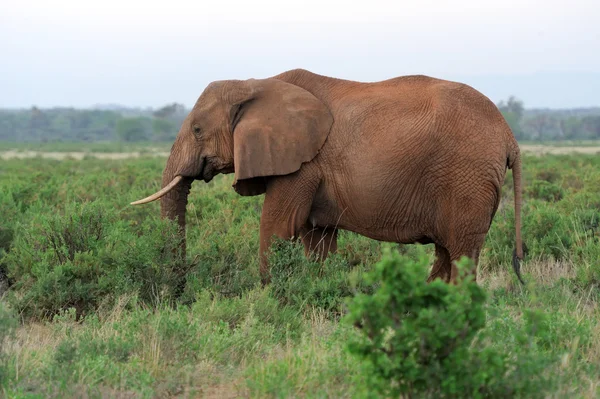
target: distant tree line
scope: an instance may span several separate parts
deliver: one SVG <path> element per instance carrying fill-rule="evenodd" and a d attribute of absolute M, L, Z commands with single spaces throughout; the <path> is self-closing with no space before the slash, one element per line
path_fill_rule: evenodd
<path fill-rule="evenodd" d="M 0 110 L 0 141 L 21 142 L 44 142 L 53 141 L 76 142 L 93 142 L 110 141 L 133 142 L 145 141 L 170 142 L 174 139 L 184 119 L 189 111 L 182 104 L 172 103 L 158 109 L 136 109 L 113 106 L 108 109 L 85 109 L 59 108 L 41 109 L 35 106 L 29 109 L 17 110 Z M 518 140 L 536 141 L 600 139 L 600 108 L 554 110 L 546 109 L 525 109 L 523 102 L 514 97 L 497 104 Z"/>
<path fill-rule="evenodd" d="M 497 105 L 518 140 L 539 141 L 568 140 L 600 140 L 600 108 L 568 109 L 561 110 L 539 109 L 525 109 L 523 102 L 511 96 L 507 101 L 502 101 Z"/>
<path fill-rule="evenodd" d="M 0 140 L 14 142 L 43 142 L 54 141 L 75 142 L 79 141 L 88 142 L 115 141 L 131 142 L 146 141 L 166 142 L 174 139 L 184 119 L 189 111 L 181 104 L 174 103 L 155 110 L 147 110 L 113 107 L 109 110 L 103 109 L 85 109 L 59 108 L 41 109 L 35 106 L 30 109 L 20 110 L 0 110 Z"/>

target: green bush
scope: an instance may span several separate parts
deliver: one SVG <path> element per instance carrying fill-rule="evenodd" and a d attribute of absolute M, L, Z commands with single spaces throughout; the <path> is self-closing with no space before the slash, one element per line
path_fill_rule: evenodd
<path fill-rule="evenodd" d="M 558 168 L 550 168 L 546 169 L 546 168 L 537 172 L 536 176 L 536 180 L 547 181 L 545 182 L 551 183 L 555 183 L 559 181 L 561 177 L 561 174 Z"/>
<path fill-rule="evenodd" d="M 128 294 L 138 295 L 140 300 L 149 304 L 171 298 L 184 285 L 187 266 L 182 264 L 178 256 L 178 238 L 176 224 L 150 217 L 138 226 L 119 219 L 117 212 L 101 203 L 94 202 L 81 204 L 74 203 L 67 206 L 63 212 L 51 214 L 40 212 L 18 233 L 12 248 L 5 261 L 9 276 L 16 282 L 9 298 L 24 317 L 38 317 L 49 316 L 73 307 L 79 315 L 86 314 L 96 309 L 104 303 L 109 304 L 121 295 Z"/>
<path fill-rule="evenodd" d="M 406 395 L 412 397 L 541 397 L 551 385 L 543 373 L 549 362 L 528 350 L 527 331 L 516 337 L 520 340 L 519 352 L 510 354 L 487 344 L 484 328 L 486 320 L 486 293 L 464 272 L 473 266 L 465 257 L 458 265 L 463 274 L 456 285 L 445 284 L 439 280 L 426 284 L 428 257 L 423 254 L 415 260 L 387 250 L 369 278 L 373 281 L 380 281 L 381 285 L 372 296 L 361 294 L 356 296 L 350 304 L 350 312 L 346 319 L 361 330 L 360 338 L 350 343 L 349 350 L 369 365 L 369 378 L 367 385 L 372 392 L 391 397 Z M 536 314 L 529 317 L 530 324 L 536 324 Z"/>
<path fill-rule="evenodd" d="M 12 193 L 3 190 L 0 194 L 0 276 L 0 286 L 5 283 L 6 272 L 6 268 L 3 262 L 4 257 L 11 247 L 14 236 L 14 230 L 20 215 L 18 205 L 13 198 Z M 4 289 L 0 288 L 0 296 L 2 293 Z"/>
<path fill-rule="evenodd" d="M 261 202 L 261 197 L 241 197 L 233 191 L 225 178 L 220 178 L 206 185 L 198 183 L 193 186 L 189 199 L 187 218 L 187 232 L 188 254 L 196 265 L 188 275 L 188 282 L 182 300 L 187 303 L 193 301 L 196 293 L 205 289 L 224 297 L 239 297 L 260 283 L 258 260 L 258 237 Z"/>
<path fill-rule="evenodd" d="M 561 211 L 549 203 L 543 201 L 530 199 L 525 205 L 523 211 L 522 237 L 528 248 L 527 260 L 535 259 L 546 260 L 564 260 L 569 259 L 590 262 L 596 259 L 592 254 L 600 249 L 600 229 L 596 226 L 600 217 L 600 212 L 592 208 L 576 208 L 572 205 L 568 206 L 568 211 Z M 514 219 L 514 210 L 506 207 L 498 213 L 486 239 L 486 246 L 484 250 L 485 264 L 491 268 L 508 267 L 511 261 L 512 251 L 515 246 Z"/>
<path fill-rule="evenodd" d="M 6 363 L 7 361 L 7 357 L 5 351 L 5 346 L 7 342 L 11 337 L 17 324 L 16 318 L 14 317 L 13 313 L 9 310 L 4 302 L 0 301 L 0 385 L 4 383 L 7 376 L 7 367 Z"/>
<path fill-rule="evenodd" d="M 532 198 L 538 199 L 550 202 L 556 202 L 560 200 L 564 197 L 564 190 L 559 186 L 553 183 L 547 181 L 541 180 L 534 180 L 530 188 L 530 194 Z"/>
<path fill-rule="evenodd" d="M 318 308 L 323 310 L 333 317 L 340 316 L 343 312 L 344 299 L 351 296 L 356 292 L 372 292 L 372 286 L 365 284 L 362 278 L 365 268 L 361 266 L 352 267 L 345 258 L 337 254 L 332 254 L 323 263 L 305 256 L 304 248 L 301 243 L 282 240 L 275 240 L 271 252 L 269 263 L 271 270 L 271 292 L 283 304 L 302 310 L 309 308 Z"/>

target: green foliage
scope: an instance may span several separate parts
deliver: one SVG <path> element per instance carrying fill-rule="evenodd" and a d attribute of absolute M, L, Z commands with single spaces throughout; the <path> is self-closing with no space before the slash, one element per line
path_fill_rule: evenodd
<path fill-rule="evenodd" d="M 563 261 L 568 259 L 584 264 L 595 264 L 599 248 L 600 200 L 600 162 L 598 157 L 578 155 L 576 156 L 528 157 L 526 161 L 524 195 L 524 203 L 522 211 L 522 236 L 528 247 L 528 259 L 555 260 Z M 494 268 L 509 264 L 514 246 L 514 211 L 512 199 L 512 180 L 508 175 L 502 192 L 509 199 L 496 215 L 489 232 L 483 254 L 487 267 Z"/>
<path fill-rule="evenodd" d="M 13 335 L 17 323 L 13 314 L 1 300 L 0 302 L 0 384 L 4 383 L 7 377 L 7 366 L 6 345 Z"/>
<path fill-rule="evenodd" d="M 555 184 L 542 180 L 535 180 L 532 184 L 530 190 L 530 194 L 532 198 L 539 199 L 550 202 L 555 202 L 561 200 L 564 196 L 564 190 L 559 186 Z"/>
<path fill-rule="evenodd" d="M 361 338 L 351 343 L 350 350 L 370 365 L 367 386 L 369 391 L 388 397 L 397 397 L 403 395 L 425 397 L 543 397 L 544 391 L 551 388 L 550 380 L 541 374 L 548 366 L 546 359 L 533 357 L 528 352 L 527 335 L 519 335 L 515 338 L 522 340 L 520 350 L 514 357 L 496 349 L 481 345 L 481 341 L 487 338 L 481 332 L 485 325 L 485 307 L 486 295 L 483 289 L 474 282 L 468 273 L 473 263 L 464 257 L 457 265 L 463 274 L 456 285 L 449 285 L 437 280 L 429 284 L 425 282 L 429 264 L 427 256 L 423 254 L 416 261 L 387 250 L 369 279 L 382 283 L 373 295 L 357 295 L 351 303 L 347 320 L 361 330 Z M 530 313 L 526 325 L 539 325 Z"/>
<path fill-rule="evenodd" d="M 3 251 L 8 251 L 12 242 L 14 234 L 14 229 L 19 213 L 19 205 L 15 198 L 15 191 L 3 190 L 0 194 L 0 214 L 3 216 L 0 220 L 0 259 Z"/>
<path fill-rule="evenodd" d="M 1 161 L 0 170 L 0 225 L 4 230 L 0 266 L 9 271 L 12 284 L 0 303 L 9 315 L 18 314 L 21 324 L 14 330 L 15 317 L 0 317 L 0 326 L 11 325 L 5 340 L 0 396 L 65 398 L 84 397 L 362 397 L 375 395 L 367 390 L 375 368 L 346 351 L 347 343 L 365 339 L 356 328 L 338 321 L 348 312 L 345 301 L 357 294 L 376 297 L 385 284 L 364 278 L 379 261 L 385 245 L 350 232 L 339 232 L 338 253 L 322 264 L 305 258 L 302 244 L 278 241 L 271 256 L 273 281 L 262 288 L 258 271 L 258 236 L 262 197 L 240 197 L 231 190 L 231 176 L 219 176 L 210 183 L 195 182 L 188 202 L 187 259 L 182 264 L 171 250 L 177 247 L 174 224 L 159 219 L 159 203 L 133 207 L 128 203 L 158 190 L 165 158 L 143 157 L 136 159 L 107 161 L 90 157 L 80 161 L 37 159 Z M 526 290 L 511 282 L 510 258 L 514 247 L 514 217 L 510 174 L 504 187 L 500 206 L 484 248 L 478 278 L 489 299 L 484 304 L 468 299 L 472 289 L 422 283 L 433 258 L 433 246 L 398 245 L 402 258 L 392 253 L 395 274 L 404 271 L 419 278 L 399 298 L 418 298 L 429 289 L 436 290 L 417 310 L 418 300 L 407 302 L 415 312 L 398 316 L 416 327 L 438 323 L 431 331 L 417 330 L 430 346 L 431 367 L 417 362 L 425 377 L 432 379 L 434 367 L 446 367 L 435 341 L 453 342 L 457 350 L 447 356 L 458 367 L 439 386 L 438 394 L 487 383 L 475 396 L 502 397 L 537 396 L 530 391 L 541 378 L 553 377 L 539 395 L 558 397 L 598 397 L 600 312 L 598 286 L 600 282 L 600 159 L 596 156 L 566 156 L 524 157 L 523 237 L 531 252 L 523 265 L 527 283 Z M 38 148 L 57 150 L 134 151 L 155 145 L 97 144 L 83 149 L 72 144 L 48 144 Z M 533 199 L 535 181 L 544 181 L 562 190 L 561 200 Z M 474 333 L 468 331 L 464 339 L 451 333 L 466 322 L 479 322 L 483 311 L 486 324 Z M 406 348 L 415 348 L 411 331 L 403 330 Z M 456 314 L 459 305 L 472 310 L 470 314 Z M 459 376 L 460 367 L 471 377 Z M 410 261 L 418 272 L 405 265 Z M 391 262 L 387 254 L 382 262 Z"/>
<path fill-rule="evenodd" d="M 555 259 L 565 259 L 574 243 L 572 237 L 569 233 L 568 218 L 564 215 L 555 212 L 552 208 L 542 205 L 542 203 L 530 201 L 527 209 L 533 210 L 525 220 L 523 227 L 524 235 L 530 238 L 531 245 L 528 244 L 532 253 L 549 256 Z"/>
<path fill-rule="evenodd" d="M 550 183 L 556 183 L 560 181 L 561 175 L 561 171 L 556 168 L 547 168 L 549 169 L 544 169 L 537 172 L 536 177 L 536 179 L 531 183 L 535 183 L 538 181 L 544 181 Z"/>
<path fill-rule="evenodd" d="M 143 118 L 126 118 L 118 120 L 116 126 L 116 131 L 117 137 L 120 141 L 131 142 L 143 141 L 147 139 L 149 135 L 149 131 L 151 127 L 146 123 L 147 121 Z"/>
<path fill-rule="evenodd" d="M 174 224 L 155 218 L 146 219 L 142 224 L 135 227 L 118 219 L 114 211 L 96 202 L 80 204 L 70 204 L 62 212 L 49 215 L 39 214 L 18 234 L 13 247 L 5 260 L 9 276 L 16 281 L 14 288 L 16 294 L 10 297 L 14 305 L 25 317 L 41 317 L 54 314 L 72 307 L 77 309 L 78 314 L 88 314 L 107 302 L 111 303 L 121 295 L 135 292 L 143 302 L 152 303 L 172 297 L 184 280 L 184 267 L 177 259 L 178 241 L 177 228 Z"/>
<path fill-rule="evenodd" d="M 178 126 L 173 122 L 168 120 L 160 119 L 154 119 L 152 122 L 152 131 L 154 139 L 157 141 L 165 142 L 174 140 L 178 132 Z"/>
<path fill-rule="evenodd" d="M 365 270 L 365 266 L 352 267 L 344 257 L 336 254 L 330 256 L 323 262 L 305 257 L 304 246 L 300 244 L 282 240 L 276 240 L 272 248 L 272 254 L 270 258 L 271 274 L 271 287 L 273 295 L 279 299 L 282 303 L 303 310 L 314 308 L 321 309 L 333 317 L 342 315 L 344 300 L 357 292 L 372 292 L 372 286 L 365 283 L 362 277 Z"/>

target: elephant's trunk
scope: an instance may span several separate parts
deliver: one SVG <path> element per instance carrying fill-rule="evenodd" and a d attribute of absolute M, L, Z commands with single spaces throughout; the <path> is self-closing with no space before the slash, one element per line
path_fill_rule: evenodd
<path fill-rule="evenodd" d="M 195 176 L 202 172 L 203 160 L 196 162 L 189 162 L 190 159 L 194 160 L 196 157 L 188 151 L 192 146 L 188 143 L 190 135 L 179 133 L 173 145 L 162 176 L 162 189 L 156 193 L 146 198 L 132 203 L 133 204 L 143 204 L 159 199 L 161 200 L 161 217 L 173 220 L 177 220 L 181 237 L 181 255 L 185 260 L 186 242 L 185 238 L 186 216 L 186 206 L 188 201 L 188 197 L 194 178 L 189 176 Z"/>
<path fill-rule="evenodd" d="M 181 237 L 181 242 L 182 256 L 185 257 L 186 249 L 185 229 L 186 225 L 186 206 L 188 201 L 188 197 L 193 179 L 189 177 L 182 177 L 178 184 L 161 197 L 161 217 L 173 220 L 177 220 Z M 176 167 L 172 160 L 173 156 L 170 156 L 162 176 L 162 188 L 166 187 L 177 178 L 182 176 L 175 173 Z"/>

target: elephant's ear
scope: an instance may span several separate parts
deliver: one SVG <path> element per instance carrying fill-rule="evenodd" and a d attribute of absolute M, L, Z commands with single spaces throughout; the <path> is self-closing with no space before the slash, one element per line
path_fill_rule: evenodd
<path fill-rule="evenodd" d="M 311 93 L 297 86 L 275 79 L 256 80 L 252 79 L 241 83 L 247 85 L 251 89 L 244 92 L 252 93 L 250 99 L 241 105 L 233 131 L 235 180 L 233 186 L 240 195 L 257 195 L 266 192 L 265 177 L 290 174 L 298 170 L 302 163 L 310 161 L 316 156 L 326 139 L 334 119 L 327 107 Z"/>

